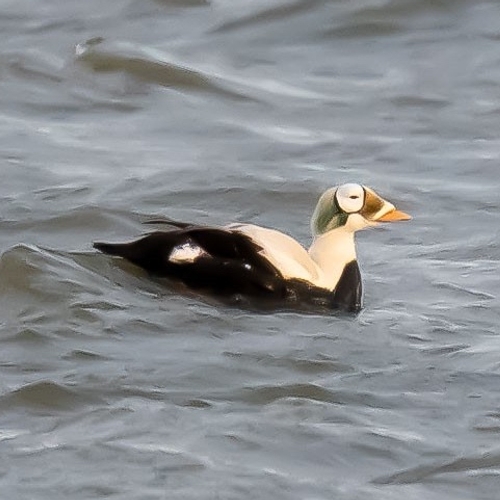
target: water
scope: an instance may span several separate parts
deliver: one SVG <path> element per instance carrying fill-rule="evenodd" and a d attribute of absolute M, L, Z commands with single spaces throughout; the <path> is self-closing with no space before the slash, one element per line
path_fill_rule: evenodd
<path fill-rule="evenodd" d="M 500 479 L 499 248 L 498 164 L 500 153 L 500 4 L 491 1 L 401 0 L 320 1 L 166 0 L 98 2 L 8 0 L 0 1 L 0 173 L 0 447 L 0 487 L 4 498 L 240 499 L 496 499 Z M 150 215 L 221 224 L 241 220 L 278 228 L 309 244 L 309 217 L 320 191 L 345 180 L 365 183 L 415 217 L 412 222 L 360 233 L 358 253 L 365 284 L 365 310 L 357 317 L 286 313 L 260 314 L 177 295 L 130 266 L 93 252 L 91 241 L 129 239 L 144 231 L 143 220 Z"/>

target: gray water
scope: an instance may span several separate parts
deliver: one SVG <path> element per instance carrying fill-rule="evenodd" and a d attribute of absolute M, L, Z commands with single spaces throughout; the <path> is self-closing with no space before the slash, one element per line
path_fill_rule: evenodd
<path fill-rule="evenodd" d="M 6 0 L 0 1 L 0 488 L 2 499 L 186 499 L 489 500 L 497 498 L 500 485 L 499 187 L 500 127 L 500 2 L 467 0 L 155 0 Z M 132 267 L 92 251 L 92 240 L 130 240 L 146 230 L 141 221 L 153 215 L 211 224 L 243 221 L 279 228 L 309 245 L 309 220 L 316 198 L 325 188 L 347 180 L 366 184 L 415 217 L 410 223 L 396 224 L 358 234 L 358 250 L 365 286 L 365 308 L 359 316 L 304 315 L 293 313 L 259 314 L 176 294 Z"/>

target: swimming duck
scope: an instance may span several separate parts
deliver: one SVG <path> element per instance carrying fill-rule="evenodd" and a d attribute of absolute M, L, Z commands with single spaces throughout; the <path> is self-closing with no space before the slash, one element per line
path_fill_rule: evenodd
<path fill-rule="evenodd" d="M 222 227 L 210 227 L 168 220 L 169 230 L 154 232 L 129 243 L 94 243 L 94 247 L 104 253 L 124 258 L 154 275 L 183 283 L 190 289 L 233 298 L 260 298 L 281 307 L 302 302 L 330 308 L 356 312 L 362 308 L 362 280 L 356 257 L 354 232 L 384 222 L 410 220 L 410 216 L 379 196 L 371 189 L 359 184 L 349 183 L 328 189 L 319 199 L 311 220 L 313 241 L 308 251 L 292 237 L 276 230 L 250 224 L 232 224 Z"/>

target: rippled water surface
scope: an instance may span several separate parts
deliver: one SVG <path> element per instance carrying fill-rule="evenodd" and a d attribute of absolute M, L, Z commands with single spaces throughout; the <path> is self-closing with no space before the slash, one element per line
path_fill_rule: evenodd
<path fill-rule="evenodd" d="M 500 3 L 486 0 L 294 0 L 116 0 L 112 2 L 61 0 L 0 0 L 0 438 L 0 489 L 4 499 L 191 499 L 490 500 L 497 497 L 500 480 L 499 192 L 500 122 Z M 345 180 L 365 183 L 414 216 L 414 221 L 359 234 L 358 251 L 365 284 L 365 308 L 359 316 L 304 315 L 293 313 L 259 314 L 242 309 L 216 306 L 191 296 L 180 296 L 128 265 L 92 251 L 92 240 L 126 240 L 146 231 L 142 222 L 150 215 L 219 224 L 240 220 L 279 228 L 309 244 L 309 218 L 320 191 Z"/>

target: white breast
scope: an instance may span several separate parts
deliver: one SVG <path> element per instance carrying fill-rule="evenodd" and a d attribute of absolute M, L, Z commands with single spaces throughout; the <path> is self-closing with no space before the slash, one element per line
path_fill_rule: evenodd
<path fill-rule="evenodd" d="M 354 233 L 343 226 L 316 237 L 309 250 L 310 257 L 315 261 L 322 272 L 321 286 L 333 290 L 336 286 L 341 277 L 346 265 L 356 259 L 356 254 L 354 238 Z"/>

